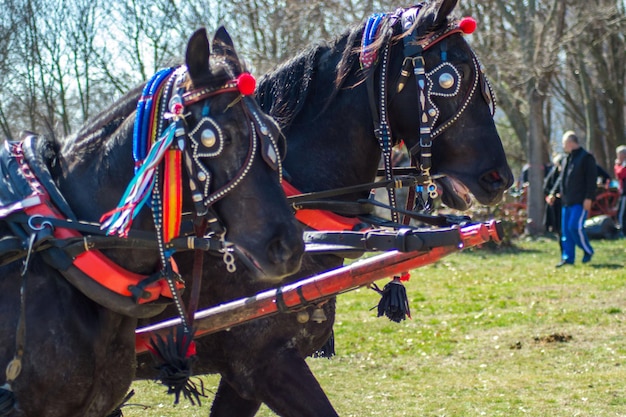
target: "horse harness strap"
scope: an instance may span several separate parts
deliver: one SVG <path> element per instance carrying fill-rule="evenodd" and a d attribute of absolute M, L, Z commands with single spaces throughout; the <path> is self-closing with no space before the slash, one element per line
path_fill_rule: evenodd
<path fill-rule="evenodd" d="M 387 18 L 388 24 L 377 15 L 371 17 L 364 32 L 361 56 L 362 66 L 367 67 L 375 65 L 366 80 L 370 106 L 375 124 L 375 132 L 382 150 L 386 179 L 392 175 L 386 152 L 388 144 L 392 143 L 387 112 L 387 92 L 388 80 L 387 73 L 388 57 L 392 33 L 391 29 L 399 20 L 402 26 L 404 59 L 396 91 L 400 92 L 404 87 L 412 71 L 416 82 L 419 125 L 419 143 L 409 150 L 412 159 L 419 155 L 419 168 L 427 181 L 416 186 L 416 196 L 419 208 L 430 210 L 431 205 L 430 201 L 438 196 L 437 187 L 430 173 L 432 166 L 432 141 L 458 120 L 469 104 L 480 84 L 486 101 L 490 104 L 492 115 L 495 111 L 495 102 L 492 88 L 484 76 L 476 56 L 472 53 L 475 77 L 471 86 L 456 113 L 449 119 L 435 127 L 441 113 L 432 100 L 432 96 L 455 97 L 461 89 L 461 74 L 447 59 L 446 38 L 457 33 L 471 33 L 476 26 L 472 18 L 465 18 L 448 26 L 441 31 L 431 34 L 425 38 L 419 37 L 415 28 L 422 4 L 406 10 L 401 9 Z M 436 44 L 441 44 L 441 64 L 428 73 L 425 69 L 424 51 Z M 384 40 L 383 52 L 379 61 L 374 58 L 362 59 L 376 54 L 369 49 L 370 38 L 382 36 Z M 379 68 L 380 78 L 377 104 L 374 98 L 376 96 L 372 74 L 375 67 Z M 389 192 L 391 207 L 396 207 L 395 196 Z M 424 185 L 429 201 L 424 202 L 422 195 Z M 377 30 L 372 27 L 379 24 L 383 29 Z M 397 221 L 397 214 L 391 218 Z"/>
<path fill-rule="evenodd" d="M 281 175 L 282 169 L 278 144 L 263 121 L 250 95 L 254 92 L 255 80 L 250 74 L 244 73 L 217 87 L 202 87 L 187 91 L 187 76 L 185 66 L 177 69 L 167 69 L 155 75 L 146 85 L 138 106 L 133 153 L 137 169 L 136 175 L 128 189 L 139 183 L 148 183 L 146 179 L 153 178 L 152 185 L 163 179 L 163 191 L 153 186 L 144 189 L 142 196 L 150 193 L 152 210 L 163 271 L 186 331 L 190 330 L 197 299 L 202 272 L 203 249 L 199 247 L 195 252 L 190 307 L 186 310 L 175 286 L 176 275 L 170 266 L 173 249 L 167 246 L 178 229 L 182 200 L 182 184 L 181 171 L 183 165 L 187 173 L 194 207 L 194 227 L 197 239 L 204 238 L 207 227 L 222 243 L 220 251 L 229 272 L 235 272 L 235 260 L 229 243 L 225 241 L 226 229 L 219 220 L 213 206 L 218 201 L 234 190 L 248 176 L 259 148 L 264 161 Z M 240 103 L 248 123 L 249 143 L 247 154 L 241 166 L 234 176 L 218 188 L 213 184 L 211 171 L 206 167 L 201 159 L 220 157 L 225 147 L 226 136 L 212 115 L 212 110 L 207 99 L 226 93 L 239 93 L 224 111 Z M 131 219 L 130 214 L 144 203 L 145 199 L 130 199 L 126 196 L 117 208 L 126 213 L 124 223 L 119 222 L 118 211 L 113 211 L 107 223 L 110 233 L 128 233 Z M 185 108 L 204 101 L 200 119 L 194 127 L 190 128 L 186 119 Z M 144 119 L 157 128 L 147 131 L 138 127 L 144 125 Z M 127 191 L 126 195 L 138 195 Z"/>
<path fill-rule="evenodd" d="M 295 212 L 296 219 L 313 230 L 338 232 L 345 231 L 349 232 L 356 231 L 363 232 L 374 226 L 397 228 L 407 227 L 407 225 L 374 217 L 370 214 L 372 206 L 378 206 L 403 215 L 407 218 L 412 218 L 433 226 L 444 227 L 465 223 L 469 221 L 469 217 L 463 216 L 441 215 L 435 216 L 414 211 L 404 210 L 384 204 L 372 199 L 363 199 L 352 202 L 316 199 L 325 198 L 369 190 L 373 188 L 394 186 L 398 188 L 406 186 L 412 189 L 415 184 L 423 181 L 423 177 L 404 176 L 396 178 L 392 181 L 383 181 L 324 191 L 308 193 L 302 193 L 295 187 L 287 181 L 282 182 L 283 189 Z M 349 217 L 337 213 L 344 214 L 346 210 L 352 210 Z M 339 204 L 345 204 L 345 206 L 336 206 Z"/>
<path fill-rule="evenodd" d="M 385 42 L 380 63 L 378 66 L 380 73 L 378 103 L 376 103 L 374 91 L 374 79 L 373 75 L 367 76 L 366 81 L 370 107 L 374 124 L 374 132 L 381 150 L 385 177 L 386 180 L 393 180 L 391 156 L 392 158 L 392 153 L 393 141 L 387 109 L 388 101 L 387 81 L 388 59 L 389 61 L 390 47 L 389 42 Z M 364 30 L 363 41 L 363 45 L 367 48 L 374 38 L 381 35 L 385 40 L 391 37 L 393 33 L 393 29 L 397 16 L 393 15 L 388 19 L 384 19 L 385 15 L 376 14 L 369 20 Z M 396 189 L 392 187 L 387 189 L 387 192 L 390 203 L 393 207 L 397 207 Z M 366 67 L 370 66 L 375 59 L 369 57 L 373 53 L 365 53 L 361 58 L 362 65 Z M 399 221 L 397 212 L 392 212 L 391 215 L 393 221 L 397 223 Z"/>
<path fill-rule="evenodd" d="M 75 251 L 75 256 L 65 251 L 59 243 L 67 240 L 78 241 L 85 239 L 82 234 L 70 227 L 55 227 L 52 221 L 67 221 L 50 199 L 48 191 L 30 169 L 31 162 L 26 159 L 24 149 L 34 145 L 35 138 L 31 137 L 21 142 L 5 142 L 1 158 L 16 161 L 9 164 L 15 168 L 18 175 L 14 175 L 13 182 L 20 179 L 30 187 L 29 195 L 22 195 L 22 203 L 18 202 L 3 208 L 12 207 L 11 212 L 3 212 L 3 219 L 14 233 L 16 237 L 5 237 L 3 241 L 11 242 L 18 241 L 9 245 L 16 253 L 11 261 L 23 257 L 26 249 L 26 258 L 23 271 L 27 268 L 30 254 L 36 251 L 41 251 L 45 261 L 55 268 L 71 282 L 90 297 L 97 298 L 104 305 L 114 311 L 137 317 L 146 316 L 163 307 L 148 305 L 149 302 L 172 296 L 162 281 L 146 280 L 150 278 L 127 270 L 114 263 L 98 250 L 94 250 L 85 243 L 85 251 Z M 50 174 L 42 171 L 39 175 L 45 176 Z"/>

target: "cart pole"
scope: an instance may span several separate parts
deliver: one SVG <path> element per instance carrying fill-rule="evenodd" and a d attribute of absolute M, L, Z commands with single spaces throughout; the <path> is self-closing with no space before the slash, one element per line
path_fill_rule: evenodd
<path fill-rule="evenodd" d="M 196 312 L 195 317 L 195 338 L 228 329 L 234 326 L 259 318 L 304 307 L 308 303 L 320 302 L 333 296 L 359 288 L 380 279 L 436 262 L 443 257 L 466 248 L 476 246 L 490 241 L 501 242 L 499 224 L 495 221 L 460 227 L 459 232 L 462 244 L 458 246 L 435 247 L 428 252 L 402 252 L 394 251 L 378 255 L 283 286 Z M 136 352 L 141 353 L 147 351 L 150 339 L 157 334 L 165 335 L 174 327 L 180 324 L 180 319 L 176 318 L 138 329 L 136 329 Z"/>

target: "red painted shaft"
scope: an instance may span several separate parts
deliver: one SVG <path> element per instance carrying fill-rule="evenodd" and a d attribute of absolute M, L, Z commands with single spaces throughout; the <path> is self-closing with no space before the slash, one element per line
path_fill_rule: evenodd
<path fill-rule="evenodd" d="M 196 312 L 195 317 L 196 337 L 220 331 L 252 320 L 279 312 L 279 304 L 284 309 L 300 306 L 302 302 L 300 295 L 308 302 L 321 301 L 335 295 L 367 285 L 377 280 L 433 263 L 445 256 L 461 249 L 478 245 L 492 240 L 499 242 L 500 238 L 495 221 L 460 227 L 459 232 L 463 243 L 461 247 L 450 246 L 446 247 L 437 247 L 427 252 L 412 252 L 408 253 L 395 251 L 381 254 L 308 278 L 254 295 Z M 175 318 L 154 325 L 141 328 L 136 330 L 136 349 L 138 353 L 146 351 L 150 338 L 157 333 L 167 334 L 171 328 L 180 324 L 180 319 Z M 277 299 L 283 300 L 277 303 Z"/>

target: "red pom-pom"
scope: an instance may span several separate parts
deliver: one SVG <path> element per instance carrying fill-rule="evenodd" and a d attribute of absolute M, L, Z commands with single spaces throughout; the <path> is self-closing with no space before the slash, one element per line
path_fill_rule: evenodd
<path fill-rule="evenodd" d="M 460 20 L 460 21 L 458 26 L 464 34 L 472 34 L 475 30 L 477 26 L 477 23 L 475 19 L 471 17 L 465 17 Z"/>
<path fill-rule="evenodd" d="M 254 94 L 256 86 L 256 80 L 251 74 L 247 73 L 241 73 L 237 78 L 237 86 L 239 91 L 242 95 L 246 96 Z"/>
<path fill-rule="evenodd" d="M 400 275 L 400 280 L 403 281 L 409 281 L 410 277 L 411 277 L 409 272 L 403 272 L 401 276 Z"/>

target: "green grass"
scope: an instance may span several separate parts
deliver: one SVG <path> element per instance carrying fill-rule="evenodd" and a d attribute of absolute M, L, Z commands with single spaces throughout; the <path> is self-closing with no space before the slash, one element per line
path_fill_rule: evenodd
<path fill-rule="evenodd" d="M 407 287 L 413 318 L 398 324 L 379 318 L 369 309 L 377 304 L 378 296 L 372 290 L 362 289 L 339 296 L 336 330 L 337 356 L 332 360 L 309 358 L 308 362 L 340 415 L 346 417 L 355 416 L 563 416 L 626 417 L 626 249 L 626 241 L 593 241 L 596 253 L 591 264 L 555 269 L 558 258 L 558 245 L 554 240 L 516 241 L 516 248 L 473 249 L 446 257 L 437 264 L 414 270 Z M 133 386 L 137 393 L 132 402 L 144 404 L 149 408 L 128 407 L 123 410 L 127 417 L 208 416 L 210 397 L 201 408 L 184 405 L 172 406 L 162 387 L 144 381 Z M 218 380 L 215 375 L 202 378 L 210 391 L 215 392 Z M 276 415 L 263 406 L 258 416 L 268 417 Z"/>

